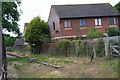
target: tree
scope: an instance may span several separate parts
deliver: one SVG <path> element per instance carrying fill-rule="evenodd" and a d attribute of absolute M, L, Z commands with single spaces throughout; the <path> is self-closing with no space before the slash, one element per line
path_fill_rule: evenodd
<path fill-rule="evenodd" d="M 98 38 L 103 36 L 103 32 L 94 28 L 89 28 L 88 32 L 87 33 L 87 38 L 89 39 Z"/>
<path fill-rule="evenodd" d="M 119 13 L 120 11 L 120 2 L 119 2 L 114 6 L 118 11 Z"/>
<path fill-rule="evenodd" d="M 11 36 L 8 34 L 4 34 L 5 45 L 8 47 L 9 46 L 13 46 L 16 39 L 16 37 Z"/>
<path fill-rule="evenodd" d="M 18 36 L 21 35 L 20 31 L 18 26 L 19 26 L 17 22 L 19 21 L 20 13 L 18 9 L 18 5 L 19 7 L 21 3 L 16 0 L 15 2 L 2 2 L 2 22 L 3 30 L 7 31 L 6 30 L 9 32 L 13 32 L 14 34 L 18 34 Z"/>
<path fill-rule="evenodd" d="M 37 51 L 33 53 L 39 53 L 41 49 L 42 45 L 41 47 L 42 43 L 49 42 L 50 40 L 50 34 L 49 30 L 48 25 L 47 23 L 40 19 L 40 17 L 36 17 L 32 20 L 31 21 L 28 25 L 25 33 L 25 41 L 29 43 L 31 45 L 32 49 L 36 49 L 33 51 Z"/>
<path fill-rule="evenodd" d="M 120 30 L 117 28 L 113 27 L 109 27 L 108 30 L 108 35 L 111 36 L 119 36 L 120 34 Z"/>

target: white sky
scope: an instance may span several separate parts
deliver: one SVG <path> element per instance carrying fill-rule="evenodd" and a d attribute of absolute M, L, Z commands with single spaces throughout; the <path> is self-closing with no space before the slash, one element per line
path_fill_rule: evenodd
<path fill-rule="evenodd" d="M 109 3 L 113 6 L 119 2 L 120 0 L 21 0 L 22 4 L 21 3 L 20 9 L 22 10 L 23 14 L 21 14 L 20 21 L 18 23 L 21 25 L 19 27 L 21 32 L 23 32 L 24 27 L 24 23 L 29 22 L 34 18 L 34 17 L 39 16 L 44 20 L 47 21 L 48 19 L 49 14 L 51 5 L 66 4 L 83 4 L 98 3 Z"/>

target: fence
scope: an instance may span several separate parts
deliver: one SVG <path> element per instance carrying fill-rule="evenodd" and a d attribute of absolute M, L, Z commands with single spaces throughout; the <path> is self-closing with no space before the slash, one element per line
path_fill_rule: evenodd
<path fill-rule="evenodd" d="M 70 46 L 64 49 L 62 47 L 58 48 L 56 48 L 55 43 L 46 43 L 42 45 L 42 49 L 40 53 L 42 54 L 46 54 L 55 55 L 53 56 L 57 55 L 72 56 L 88 56 L 86 57 L 91 56 L 94 54 L 94 58 L 96 56 L 105 56 L 106 54 L 105 49 L 107 49 L 107 47 L 105 47 L 105 43 L 108 39 L 109 41 L 112 40 L 114 42 L 119 42 L 119 38 L 120 38 L 119 36 L 114 36 L 116 37 L 104 37 L 103 40 L 99 39 L 101 40 L 97 39 L 82 40 L 81 39 L 81 43 L 80 46 L 77 42 L 77 45 L 75 42 L 74 46 L 72 41 L 70 41 Z M 30 51 L 30 48 L 29 48 L 26 50 L 25 47 L 23 51 L 22 49 L 22 52 L 26 51 L 28 52 Z M 36 52 L 37 52 L 36 49 L 32 49 Z"/>
<path fill-rule="evenodd" d="M 103 40 L 102 42 L 98 42 L 100 41 L 97 39 L 92 40 L 94 39 L 90 40 L 82 40 L 82 41 L 80 45 L 78 43 L 76 44 L 77 43 L 73 44 L 71 40 L 70 45 L 70 46 L 64 49 L 61 47 L 62 48 L 57 48 L 55 47 L 55 43 L 50 43 L 47 45 L 45 44 L 42 49 L 41 53 L 49 54 L 53 55 L 57 55 L 72 56 L 91 56 L 95 53 L 97 56 L 101 56 L 105 55 L 104 52 L 105 54 L 104 44 Z"/>
<path fill-rule="evenodd" d="M 120 43 L 120 36 L 115 36 L 111 37 L 107 37 L 101 38 L 105 41 L 108 41 L 106 40 L 113 41 L 119 43 Z"/>

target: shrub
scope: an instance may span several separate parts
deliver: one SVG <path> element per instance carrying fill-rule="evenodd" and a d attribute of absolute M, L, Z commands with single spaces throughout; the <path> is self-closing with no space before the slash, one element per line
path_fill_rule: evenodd
<path fill-rule="evenodd" d="M 78 40 L 82 38 L 82 36 L 81 35 L 77 35 L 76 38 L 76 40 Z"/>
<path fill-rule="evenodd" d="M 77 55 L 78 56 L 79 56 L 81 43 L 81 40 L 73 40 L 72 42 L 71 40 L 71 45 L 72 53 Z"/>
<path fill-rule="evenodd" d="M 100 56 L 101 57 L 105 55 L 104 52 L 105 54 L 105 48 L 104 41 L 100 39 L 101 40 L 98 40 L 96 44 L 96 48 L 97 56 Z"/>
<path fill-rule="evenodd" d="M 103 36 L 103 32 L 94 28 L 89 28 L 88 32 L 87 33 L 87 38 L 90 39 L 98 38 Z"/>
<path fill-rule="evenodd" d="M 108 34 L 110 36 L 119 36 L 120 34 L 120 30 L 114 27 L 109 27 L 108 30 L 109 31 Z"/>
<path fill-rule="evenodd" d="M 68 50 L 70 46 L 70 40 L 64 39 L 57 41 L 56 43 L 56 47 L 58 50 L 62 50 L 60 51 L 67 56 L 68 56 Z"/>

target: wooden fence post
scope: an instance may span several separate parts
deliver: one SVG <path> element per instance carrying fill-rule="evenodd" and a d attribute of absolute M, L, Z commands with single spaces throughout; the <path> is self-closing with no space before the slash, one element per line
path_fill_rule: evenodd
<path fill-rule="evenodd" d="M 110 45 L 108 40 L 106 41 L 105 42 L 105 52 L 107 59 L 111 59 L 110 50 Z"/>
<path fill-rule="evenodd" d="M 78 41 L 76 41 L 76 54 L 78 57 L 78 53 L 79 45 Z"/>
<path fill-rule="evenodd" d="M 93 44 L 93 50 L 94 54 L 93 58 L 96 58 L 97 57 L 96 52 L 96 46 L 97 45 Z"/>

